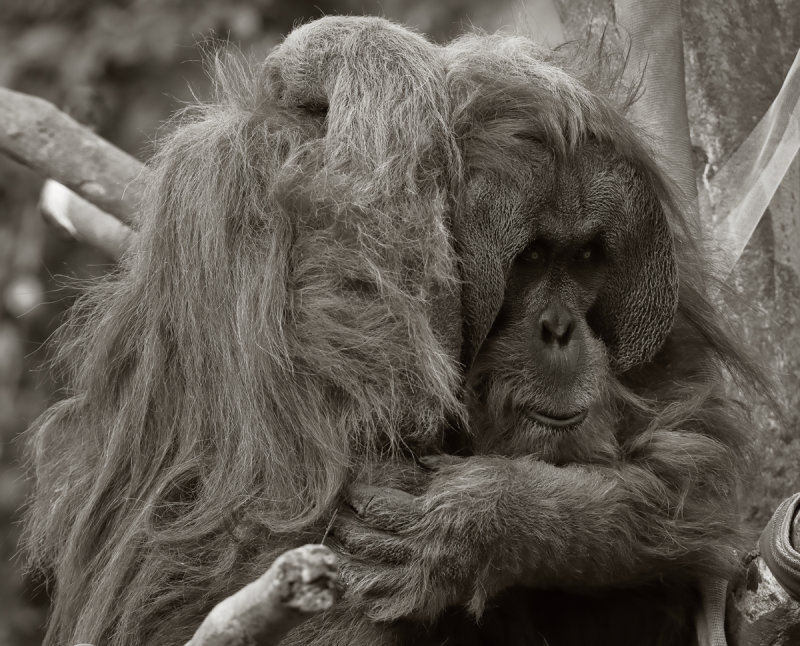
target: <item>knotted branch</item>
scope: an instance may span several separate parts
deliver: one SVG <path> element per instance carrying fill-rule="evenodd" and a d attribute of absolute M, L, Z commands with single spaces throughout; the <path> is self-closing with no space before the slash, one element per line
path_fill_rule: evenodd
<path fill-rule="evenodd" d="M 287 552 L 280 556 L 266 573 L 217 605 L 208 615 L 186 646 L 272 646 L 278 643 L 290 630 L 316 613 L 329 609 L 337 600 L 339 591 L 336 583 L 337 571 L 337 561 L 335 555 L 327 548 L 321 545 L 307 545 Z"/>

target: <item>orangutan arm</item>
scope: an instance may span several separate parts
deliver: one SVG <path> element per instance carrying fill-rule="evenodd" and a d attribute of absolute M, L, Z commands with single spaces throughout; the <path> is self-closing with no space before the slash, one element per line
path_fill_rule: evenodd
<path fill-rule="evenodd" d="M 732 540 L 723 492 L 709 493 L 704 489 L 724 460 L 725 446 L 702 435 L 666 431 L 652 434 L 646 442 L 650 449 L 618 468 L 572 465 L 559 467 L 529 458 L 473 457 L 461 460 L 446 458 L 448 463 L 437 469 L 425 493 L 418 498 L 394 489 L 361 486 L 350 491 L 349 503 L 354 513 L 339 515 L 335 534 L 352 558 L 346 570 L 351 596 L 362 601 L 375 618 L 390 619 L 405 616 L 434 617 L 447 606 L 464 603 L 479 614 L 486 599 L 512 585 L 577 589 L 631 585 L 666 576 L 688 578 L 699 572 L 723 572 L 732 562 L 733 552 L 725 542 Z"/>

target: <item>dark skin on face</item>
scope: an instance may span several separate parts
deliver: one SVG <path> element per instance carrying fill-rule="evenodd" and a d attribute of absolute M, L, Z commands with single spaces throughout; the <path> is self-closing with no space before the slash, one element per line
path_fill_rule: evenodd
<path fill-rule="evenodd" d="M 532 176 L 523 179 L 516 195 L 527 196 L 517 207 L 532 224 L 528 241 L 508 268 L 502 306 L 468 376 L 473 418 L 482 418 L 481 433 L 474 438 L 475 451 L 513 455 L 535 455 L 559 464 L 562 450 L 568 455 L 580 429 L 602 398 L 603 378 L 609 371 L 607 349 L 591 324 L 593 309 L 601 295 L 614 254 L 605 238 L 609 214 L 621 197 L 619 171 L 591 147 L 567 167 L 557 168 L 547 153 L 534 144 L 532 153 L 551 162 L 536 166 Z"/>
<path fill-rule="evenodd" d="M 480 362 L 493 361 L 494 355 L 501 353 L 507 363 L 503 369 L 510 372 L 506 378 L 523 380 L 542 387 L 531 387 L 521 403 L 509 402 L 505 414 L 548 430 L 568 432 L 581 424 L 586 418 L 597 389 L 597 374 L 604 367 L 603 350 L 587 323 L 586 316 L 596 299 L 603 282 L 605 259 L 601 241 L 596 237 L 586 241 L 564 240 L 544 234 L 536 238 L 514 262 L 507 284 L 504 303 L 485 347 L 479 356 Z"/>

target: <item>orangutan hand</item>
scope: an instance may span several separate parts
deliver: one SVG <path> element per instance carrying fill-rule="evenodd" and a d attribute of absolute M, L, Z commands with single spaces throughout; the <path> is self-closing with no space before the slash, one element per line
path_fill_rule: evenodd
<path fill-rule="evenodd" d="M 351 601 L 360 606 L 375 620 L 391 620 L 403 617 L 431 620 L 447 607 L 486 598 L 474 589 L 490 565 L 489 551 L 501 526 L 496 520 L 497 496 L 506 477 L 505 460 L 494 458 L 455 458 L 450 455 L 423 459 L 422 479 L 426 475 L 430 482 L 424 492 L 417 496 L 395 488 L 361 484 L 352 486 L 346 494 L 347 507 L 339 510 L 333 532 L 345 557 L 343 577 Z"/>

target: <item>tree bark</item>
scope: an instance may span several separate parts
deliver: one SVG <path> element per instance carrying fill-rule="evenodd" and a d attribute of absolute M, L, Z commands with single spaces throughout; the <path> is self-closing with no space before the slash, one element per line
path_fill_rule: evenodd
<path fill-rule="evenodd" d="M 91 203 L 129 225 L 135 224 L 149 174 L 148 170 L 141 162 L 114 146 L 43 99 L 0 87 L 0 151 L 17 161 L 63 184 Z"/>
<path fill-rule="evenodd" d="M 328 548 L 321 545 L 307 545 L 287 552 L 280 556 L 263 575 L 214 607 L 186 646 L 272 646 L 279 643 L 290 630 L 317 613 L 329 609 L 338 600 L 339 590 L 336 582 L 337 572 L 337 559 Z"/>

